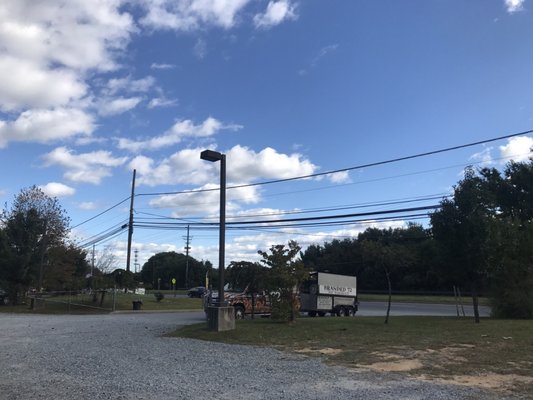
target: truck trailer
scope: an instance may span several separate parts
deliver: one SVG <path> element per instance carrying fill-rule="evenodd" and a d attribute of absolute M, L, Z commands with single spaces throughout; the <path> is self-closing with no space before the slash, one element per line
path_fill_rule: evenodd
<path fill-rule="evenodd" d="M 311 272 L 310 279 L 305 282 L 300 289 L 300 312 L 307 312 L 310 317 L 323 316 L 327 313 L 338 316 L 354 316 L 358 309 L 357 290 L 357 279 L 353 276 L 340 275 L 321 272 Z"/>

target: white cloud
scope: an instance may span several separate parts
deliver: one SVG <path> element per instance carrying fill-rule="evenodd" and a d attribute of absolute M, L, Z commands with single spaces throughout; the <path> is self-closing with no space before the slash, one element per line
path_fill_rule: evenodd
<path fill-rule="evenodd" d="M 330 174 L 327 175 L 327 177 L 331 182 L 336 183 L 347 183 L 351 182 L 351 177 L 350 179 L 349 171 L 341 171 L 343 172 L 338 172 Z"/>
<path fill-rule="evenodd" d="M 118 147 L 121 149 L 126 149 L 133 152 L 137 152 L 141 150 L 154 150 L 174 145 L 180 142 L 186 137 L 206 137 L 211 136 L 222 130 L 238 130 L 243 128 L 239 125 L 232 124 L 226 125 L 213 117 L 209 117 L 199 125 L 195 125 L 191 120 L 182 120 L 177 122 L 166 132 L 162 135 L 153 137 L 149 139 L 135 141 L 124 138 L 118 138 Z"/>
<path fill-rule="evenodd" d="M 151 99 L 148 105 L 148 108 L 151 109 L 159 107 L 170 107 L 174 106 L 178 104 L 178 100 L 176 99 L 168 99 L 164 97 L 158 97 L 160 98 L 155 98 Z"/>
<path fill-rule="evenodd" d="M 173 210 L 171 216 L 178 218 L 189 216 L 207 215 L 214 217 L 219 216 L 219 210 L 220 194 L 218 190 L 219 186 L 214 184 L 207 184 L 198 189 L 207 191 L 190 192 L 181 194 L 164 195 L 150 201 L 150 205 L 156 208 Z M 260 199 L 259 189 L 256 187 L 246 187 L 242 188 L 232 189 L 226 191 L 226 213 L 237 213 L 242 204 L 252 204 L 257 203 Z"/>
<path fill-rule="evenodd" d="M 476 153 L 471 156 L 470 156 L 469 160 L 471 160 L 481 164 L 481 166 L 488 166 L 494 163 L 492 156 L 491 151 L 492 153 L 492 147 L 488 147 L 486 148 L 485 148 L 481 151 Z"/>
<path fill-rule="evenodd" d="M 73 182 L 82 182 L 95 184 L 99 184 L 103 178 L 111 176 L 111 168 L 119 166 L 126 162 L 128 158 L 114 158 L 110 151 L 97 151 L 81 154 L 75 154 L 69 149 L 65 147 L 58 147 L 51 152 L 43 156 L 46 166 L 51 166 L 56 165 L 62 167 L 67 170 L 64 174 L 64 178 Z"/>
<path fill-rule="evenodd" d="M 78 99 L 86 94 L 87 88 L 85 84 L 81 82 L 80 77 L 74 72 L 64 68 L 50 69 L 43 68 L 33 61 L 17 59 L 8 55 L 3 55 L 0 59 L 0 110 L 5 111 L 19 110 L 28 107 L 46 108 L 51 107 L 63 106 L 74 100 Z"/>
<path fill-rule="evenodd" d="M 120 114 L 124 112 L 128 111 L 136 107 L 143 99 L 139 97 L 127 98 L 120 97 L 115 99 L 105 100 L 98 105 L 99 114 L 103 116 L 110 116 Z"/>
<path fill-rule="evenodd" d="M 141 3 L 145 8 L 147 12 L 145 16 L 140 21 L 142 25 L 156 29 L 165 29 L 183 31 L 191 31 L 208 26 L 215 26 L 229 29 L 235 25 L 237 14 L 248 4 L 250 0 L 142 0 Z"/>
<path fill-rule="evenodd" d="M 124 78 L 115 78 L 111 79 L 107 82 L 106 91 L 109 95 L 113 95 L 119 92 L 123 91 L 128 93 L 145 92 L 149 91 L 153 87 L 155 83 L 155 78 L 151 76 L 148 76 L 144 78 L 135 80 L 129 76 Z"/>
<path fill-rule="evenodd" d="M 518 12 L 523 10 L 523 5 L 525 1 L 526 0 L 505 0 L 505 4 L 506 8 L 509 13 L 513 13 Z"/>
<path fill-rule="evenodd" d="M 43 186 L 40 186 L 40 188 L 43 192 L 49 196 L 54 197 L 63 197 L 70 196 L 75 194 L 75 189 L 61 183 L 51 182 Z"/>
<path fill-rule="evenodd" d="M 228 182 L 248 183 L 260 179 L 280 179 L 311 174 L 318 168 L 313 164 L 297 153 L 289 155 L 282 154 L 271 148 L 266 148 L 257 153 L 245 147 L 236 145 L 226 153 Z M 137 169 L 139 173 L 138 183 L 149 186 L 181 184 L 203 185 L 210 182 L 217 182 L 219 175 L 219 163 L 210 163 L 200 159 L 200 152 L 205 149 L 195 148 L 181 150 L 157 164 L 150 158 L 143 156 L 136 157 L 130 162 L 129 167 Z"/>
<path fill-rule="evenodd" d="M 172 64 L 158 63 L 152 63 L 151 65 L 151 69 L 159 70 L 174 69 L 176 66 Z"/>
<path fill-rule="evenodd" d="M 77 136 L 81 136 L 90 135 L 95 128 L 94 124 L 93 117 L 81 110 L 64 108 L 59 108 L 51 110 L 37 109 L 24 111 L 15 121 L 8 122 L 0 121 L 0 148 L 5 147 L 10 141 L 21 142 L 29 142 L 48 143 L 54 141 L 66 139 Z"/>
<path fill-rule="evenodd" d="M 199 59 L 204 59 L 207 54 L 207 44 L 205 40 L 200 38 L 196 41 L 193 50 L 194 55 Z"/>
<path fill-rule="evenodd" d="M 507 162 L 509 160 L 513 160 L 517 162 L 523 161 L 527 161 L 533 154 L 532 152 L 533 148 L 533 138 L 522 136 L 509 139 L 507 144 L 499 147 L 500 152 L 501 156 L 505 158 L 504 162 Z"/>
<path fill-rule="evenodd" d="M 260 14 L 256 14 L 254 17 L 254 22 L 256 27 L 266 29 L 270 28 L 279 24 L 286 20 L 293 20 L 297 18 L 296 7 L 293 3 L 292 5 L 290 0 L 281 0 L 277 1 L 270 1 L 264 13 Z"/>
<path fill-rule="evenodd" d="M 236 145 L 227 152 L 227 164 L 232 167 L 228 169 L 228 180 L 238 182 L 249 182 L 260 178 L 273 179 L 281 179 L 312 174 L 316 171 L 317 167 L 309 161 L 305 159 L 299 153 L 294 153 L 290 155 L 279 153 L 274 149 L 268 147 L 257 153 L 246 147 Z"/>

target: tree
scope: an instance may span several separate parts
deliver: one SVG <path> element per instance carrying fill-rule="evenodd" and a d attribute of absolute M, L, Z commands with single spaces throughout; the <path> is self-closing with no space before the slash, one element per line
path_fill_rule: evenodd
<path fill-rule="evenodd" d="M 401 271 L 407 269 L 408 266 L 413 263 L 413 257 L 412 253 L 408 251 L 404 243 L 400 242 L 401 236 L 397 236 L 398 232 L 405 232 L 401 229 L 393 230 L 381 230 L 373 228 L 369 228 L 364 233 L 359 235 L 364 262 L 378 271 L 383 271 L 387 285 L 388 295 L 388 304 L 386 313 L 385 324 L 388 324 L 392 299 L 392 277 L 395 275 L 403 275 Z"/>
<path fill-rule="evenodd" d="M 226 271 L 226 277 L 228 282 L 233 289 L 238 288 L 246 291 L 251 294 L 252 304 L 252 319 L 254 318 L 257 293 L 265 289 L 267 285 L 267 276 L 268 271 L 267 268 L 258 263 L 256 263 L 245 261 L 232 261 Z"/>
<path fill-rule="evenodd" d="M 8 283 L 8 289 L 12 302 L 16 304 L 18 294 L 33 285 L 42 288 L 47 254 L 47 250 L 52 247 L 64 245 L 69 229 L 70 220 L 56 198 L 51 198 L 35 185 L 27 189 L 23 189 L 14 199 L 11 209 L 5 208 L 2 213 L 2 223 L 9 255 L 0 261 L 0 267 L 4 281 Z"/>
<path fill-rule="evenodd" d="M 444 255 L 445 262 L 443 272 L 452 276 L 455 280 L 457 285 L 468 284 L 472 294 L 475 322 L 479 324 L 478 292 L 482 283 L 488 274 L 490 261 L 493 249 L 491 240 L 498 211 L 494 194 L 485 180 L 475 174 L 472 168 L 466 168 L 464 177 L 454 189 L 454 195 L 452 199 L 444 199 L 441 203 L 441 209 L 431 215 L 432 232 Z"/>
<path fill-rule="evenodd" d="M 262 258 L 261 262 L 270 268 L 268 283 L 271 290 L 280 294 L 278 297 L 272 299 L 272 317 L 275 319 L 295 322 L 298 310 L 297 291 L 301 284 L 308 276 L 308 272 L 305 268 L 303 262 L 298 258 L 301 249 L 297 242 L 290 240 L 287 245 L 272 245 L 268 252 L 258 251 Z"/>
<path fill-rule="evenodd" d="M 171 279 L 176 278 L 176 287 L 186 287 L 186 274 L 187 256 L 183 254 L 174 252 L 163 252 L 158 253 L 151 257 L 143 266 L 140 273 L 142 281 L 150 285 L 154 288 L 167 289 L 171 289 Z M 211 267 L 211 263 L 207 261 L 199 261 L 189 255 L 188 261 L 189 263 L 189 281 L 194 282 L 198 285 L 203 285 L 206 273 Z"/>

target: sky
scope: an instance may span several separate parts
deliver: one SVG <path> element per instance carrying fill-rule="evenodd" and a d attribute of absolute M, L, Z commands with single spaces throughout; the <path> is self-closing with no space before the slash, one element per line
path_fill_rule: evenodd
<path fill-rule="evenodd" d="M 227 221 L 250 224 L 227 225 L 225 262 L 258 259 L 257 251 L 294 239 L 305 249 L 308 245 L 354 237 L 369 227 L 404 227 L 409 221 L 428 225 L 427 210 L 398 212 L 413 207 L 433 206 L 452 191 L 466 166 L 503 168 L 510 160 L 523 161 L 532 155 L 533 137 L 530 133 L 398 162 L 382 162 L 533 130 L 533 0 L 381 0 L 67 0 L 1 0 L 0 11 L 0 201 L 8 207 L 21 189 L 35 185 L 58 199 L 71 219 L 71 240 L 102 258 L 104 251 L 116 255 L 117 267 L 125 268 L 130 194 L 135 169 L 134 224 L 131 270 L 138 270 L 151 255 L 163 251 L 183 252 L 189 227 L 190 256 L 218 265 L 219 163 L 200 160 L 200 152 L 208 148 L 227 155 Z M 312 221 L 286 221 L 283 225 L 263 222 L 297 218 L 317 218 Z M 352 216 L 334 219 L 319 218 L 346 214 Z M 394 209 L 394 214 L 371 214 Z"/>

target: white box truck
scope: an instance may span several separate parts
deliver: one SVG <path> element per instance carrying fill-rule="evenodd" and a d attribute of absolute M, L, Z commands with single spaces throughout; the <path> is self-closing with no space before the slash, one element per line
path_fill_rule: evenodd
<path fill-rule="evenodd" d="M 300 289 L 300 312 L 307 312 L 310 317 L 323 316 L 327 313 L 338 316 L 354 316 L 358 309 L 357 290 L 357 279 L 353 276 L 340 275 L 320 272 L 311 272 L 309 280 L 304 283 Z"/>

